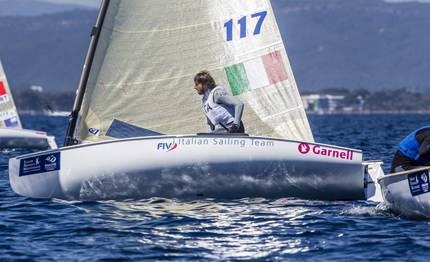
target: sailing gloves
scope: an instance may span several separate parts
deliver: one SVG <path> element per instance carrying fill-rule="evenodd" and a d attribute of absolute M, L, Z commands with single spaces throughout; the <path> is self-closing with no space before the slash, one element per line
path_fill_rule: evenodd
<path fill-rule="evenodd" d="M 230 127 L 229 127 L 227 132 L 230 133 L 237 133 L 237 132 L 239 129 L 239 125 L 235 124 L 234 124 Z"/>

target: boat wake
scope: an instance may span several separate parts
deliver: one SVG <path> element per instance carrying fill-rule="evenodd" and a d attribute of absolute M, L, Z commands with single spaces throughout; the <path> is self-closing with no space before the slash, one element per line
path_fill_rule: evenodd
<path fill-rule="evenodd" d="M 367 217 L 388 216 L 393 216 L 391 213 L 388 205 L 384 203 L 379 203 L 376 205 L 373 203 L 366 205 L 358 205 L 354 204 L 350 207 L 348 207 L 340 211 L 340 215 L 344 215 L 362 217 Z"/>

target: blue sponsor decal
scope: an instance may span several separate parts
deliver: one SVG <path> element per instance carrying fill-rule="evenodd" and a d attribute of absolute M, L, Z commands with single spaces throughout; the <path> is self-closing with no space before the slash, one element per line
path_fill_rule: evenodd
<path fill-rule="evenodd" d="M 60 170 L 60 152 L 49 154 L 39 156 L 22 159 L 20 161 L 20 169 L 19 176 L 23 176 L 30 175 L 47 172 L 58 170 Z"/>
<path fill-rule="evenodd" d="M 422 172 L 418 172 L 412 173 L 408 175 L 408 180 L 410 189 L 412 196 L 420 195 L 429 192 L 429 173 L 427 169 L 426 171 Z"/>
<path fill-rule="evenodd" d="M 18 118 L 15 116 L 9 119 L 4 120 L 5 126 L 9 128 L 19 128 Z"/>
<path fill-rule="evenodd" d="M 91 134 L 95 136 L 99 136 L 99 134 L 100 130 L 98 129 L 93 128 L 89 128 L 89 130 L 88 130 L 90 134 Z"/>
<path fill-rule="evenodd" d="M 114 119 L 111 125 L 107 131 L 105 136 L 109 136 L 117 138 L 128 138 L 135 137 L 148 136 L 152 136 L 163 135 L 163 134 L 147 129 L 143 128 L 123 122 L 116 119 Z"/>

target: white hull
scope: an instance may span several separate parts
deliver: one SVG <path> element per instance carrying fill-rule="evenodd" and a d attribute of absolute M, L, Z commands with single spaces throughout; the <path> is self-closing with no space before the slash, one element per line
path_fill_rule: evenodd
<path fill-rule="evenodd" d="M 430 220 L 430 199 L 429 178 L 428 171 L 415 172 L 417 173 L 411 172 L 399 175 L 383 177 L 379 182 L 381 186 L 382 194 L 385 203 L 387 203 L 392 211 L 402 217 L 424 220 Z"/>
<path fill-rule="evenodd" d="M 264 197 L 269 198 L 296 197 L 308 199 L 334 200 L 347 199 L 364 199 L 362 156 L 361 151 L 327 145 L 261 137 L 202 135 L 190 135 L 186 136 L 163 136 L 126 139 L 90 144 L 85 144 L 40 152 L 10 159 L 9 166 L 10 183 L 14 191 L 20 195 L 37 198 L 55 198 L 71 200 L 140 199 L 154 197 L 179 198 L 225 198 Z"/>
<path fill-rule="evenodd" d="M 55 141 L 53 136 L 47 136 L 45 132 L 38 131 L 25 129 L 0 128 L 0 148 L 15 148 L 34 149 L 38 149 L 43 150 L 48 148 L 49 145 L 52 148 L 57 148 Z"/>
<path fill-rule="evenodd" d="M 380 186 L 378 183 L 378 178 L 382 177 L 384 174 L 381 165 L 384 163 L 380 160 L 371 160 L 363 162 L 364 170 L 364 176 L 365 186 L 364 184 L 365 190 L 366 198 L 368 201 L 379 202 L 383 202 L 383 199 Z"/>

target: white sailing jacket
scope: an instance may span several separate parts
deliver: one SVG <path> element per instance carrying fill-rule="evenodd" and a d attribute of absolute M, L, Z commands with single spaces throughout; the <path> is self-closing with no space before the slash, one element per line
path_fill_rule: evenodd
<path fill-rule="evenodd" d="M 234 118 L 235 112 L 233 107 L 222 104 L 218 104 L 214 102 L 214 92 L 217 90 L 221 90 L 227 93 L 227 91 L 222 86 L 218 86 L 206 92 L 210 92 L 208 96 L 203 96 L 202 101 L 203 110 L 208 119 L 210 120 L 213 125 L 223 124 L 225 126 L 234 122 Z"/>

